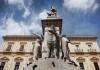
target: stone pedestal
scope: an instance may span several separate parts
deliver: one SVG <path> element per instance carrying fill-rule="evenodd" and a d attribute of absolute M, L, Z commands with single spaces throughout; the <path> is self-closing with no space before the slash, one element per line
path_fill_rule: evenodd
<path fill-rule="evenodd" d="M 34 62 L 28 66 L 28 70 L 80 70 L 78 66 L 77 67 L 71 64 L 68 64 L 68 61 L 64 62 L 63 60 L 54 58 L 50 58 L 42 59 L 41 57 L 38 61 Z"/>

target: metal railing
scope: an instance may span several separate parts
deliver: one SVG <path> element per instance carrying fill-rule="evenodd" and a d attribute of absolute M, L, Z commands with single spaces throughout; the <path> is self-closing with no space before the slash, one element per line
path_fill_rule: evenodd
<path fill-rule="evenodd" d="M 78 54 L 83 54 L 83 49 L 77 48 L 76 50 L 75 48 L 75 53 Z"/>
<path fill-rule="evenodd" d="M 91 48 L 87 50 L 89 51 L 88 52 L 91 54 L 96 54 L 97 53 L 96 49 Z"/>

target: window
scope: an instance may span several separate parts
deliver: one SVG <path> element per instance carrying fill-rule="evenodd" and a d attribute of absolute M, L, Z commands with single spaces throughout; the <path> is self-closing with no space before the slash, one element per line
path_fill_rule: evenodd
<path fill-rule="evenodd" d="M 89 44 L 88 43 L 88 47 L 91 47 L 93 45 Z"/>
<path fill-rule="evenodd" d="M 84 65 L 85 59 L 83 57 L 79 57 L 75 60 L 77 60 L 78 63 L 79 61 L 80 70 L 85 70 Z"/>
<path fill-rule="evenodd" d="M 91 48 L 93 44 L 92 42 L 88 42 L 86 43 L 89 48 Z"/>
<path fill-rule="evenodd" d="M 76 46 L 76 49 L 79 49 L 79 44 L 74 45 Z"/>
<path fill-rule="evenodd" d="M 14 42 L 8 42 L 8 44 L 14 44 Z"/>
<path fill-rule="evenodd" d="M 8 45 L 8 48 L 7 46 L 6 51 L 11 51 L 11 49 L 12 45 Z"/>
<path fill-rule="evenodd" d="M 0 70 L 3 70 L 5 65 L 5 62 L 1 62 L 0 66 Z"/>
<path fill-rule="evenodd" d="M 16 62 L 14 70 L 18 70 L 20 65 L 20 62 Z"/>
<path fill-rule="evenodd" d="M 81 62 L 79 63 L 80 67 L 80 70 L 84 70 L 84 66 L 83 62 Z"/>
<path fill-rule="evenodd" d="M 27 42 L 20 42 L 20 44 L 27 44 Z"/>
<path fill-rule="evenodd" d="M 95 70 L 100 70 L 97 62 L 93 62 L 94 64 Z"/>
<path fill-rule="evenodd" d="M 76 60 L 81 63 L 81 62 L 85 62 L 85 59 L 82 57 L 78 57 Z"/>
<path fill-rule="evenodd" d="M 99 62 L 99 58 L 95 57 L 93 57 L 90 59 L 93 63 L 95 68 L 95 70 L 100 70 L 98 63 Z"/>
<path fill-rule="evenodd" d="M 24 45 L 21 45 L 19 51 L 24 51 Z"/>
<path fill-rule="evenodd" d="M 21 57 L 17 57 L 16 59 L 15 57 L 15 63 L 16 61 L 15 65 L 14 70 L 19 70 L 20 64 L 23 60 Z"/>
<path fill-rule="evenodd" d="M 80 46 L 78 45 L 74 45 L 78 48 Z"/>

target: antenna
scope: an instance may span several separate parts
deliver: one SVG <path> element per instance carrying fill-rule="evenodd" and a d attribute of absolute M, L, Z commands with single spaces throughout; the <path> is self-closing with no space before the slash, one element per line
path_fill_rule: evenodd
<path fill-rule="evenodd" d="M 51 0 L 51 7 L 54 7 L 55 5 L 55 0 Z"/>

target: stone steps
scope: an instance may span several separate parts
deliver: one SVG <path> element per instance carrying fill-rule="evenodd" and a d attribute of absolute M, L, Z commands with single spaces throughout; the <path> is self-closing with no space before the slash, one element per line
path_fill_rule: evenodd
<path fill-rule="evenodd" d="M 38 61 L 34 62 L 30 65 L 28 66 L 28 70 L 33 70 L 32 67 L 35 65 L 37 65 L 37 68 L 36 66 L 34 70 L 76 70 L 80 70 L 79 67 L 73 66 L 75 65 L 68 64 L 68 59 L 65 63 L 63 60 L 54 58 L 50 58 L 44 59 L 40 58 Z"/>

